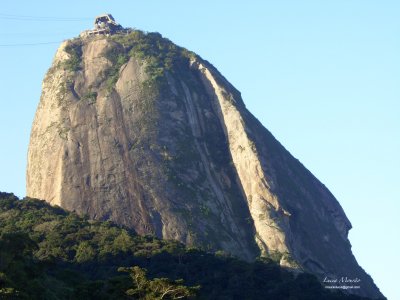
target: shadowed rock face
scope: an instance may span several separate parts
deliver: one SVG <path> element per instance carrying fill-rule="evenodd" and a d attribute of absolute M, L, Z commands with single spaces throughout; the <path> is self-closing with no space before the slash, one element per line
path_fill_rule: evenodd
<path fill-rule="evenodd" d="M 271 135 L 246 108 L 238 91 L 209 63 L 157 35 L 133 32 L 128 36 L 101 37 L 68 41 L 61 45 L 43 82 L 43 91 L 33 124 L 28 155 L 27 182 L 27 196 L 44 199 L 51 203 L 93 218 L 112 221 L 134 229 L 140 234 L 154 234 L 162 238 L 179 240 L 186 244 L 200 246 L 211 251 L 222 250 L 252 261 L 259 255 L 273 257 L 285 266 L 307 270 L 322 278 L 360 278 L 361 289 L 349 291 L 372 297 L 382 296 L 370 277 L 358 265 L 352 253 L 347 235 L 351 225 L 338 202 L 325 186 L 321 183 Z M 141 45 L 154 40 L 147 49 Z"/>

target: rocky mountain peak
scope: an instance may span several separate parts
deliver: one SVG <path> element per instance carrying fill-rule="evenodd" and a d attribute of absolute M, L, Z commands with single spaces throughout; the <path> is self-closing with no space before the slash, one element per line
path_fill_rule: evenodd
<path fill-rule="evenodd" d="M 212 65 L 195 54 L 174 44 L 157 33 L 146 33 L 136 30 L 130 30 L 110 35 L 86 35 L 65 42 L 61 45 L 43 82 L 42 96 L 33 123 L 28 155 L 27 180 L 27 196 L 43 199 L 52 204 L 101 220 L 108 220 L 133 229 L 140 234 L 176 240 L 211 251 L 221 250 L 247 260 L 253 260 L 260 256 L 272 258 L 285 267 L 312 272 L 320 278 L 361 278 L 361 289 L 349 291 L 372 297 L 382 296 L 372 280 L 356 262 L 347 236 L 351 225 L 339 203 L 326 187 L 281 145 L 246 108 L 240 94 Z"/>

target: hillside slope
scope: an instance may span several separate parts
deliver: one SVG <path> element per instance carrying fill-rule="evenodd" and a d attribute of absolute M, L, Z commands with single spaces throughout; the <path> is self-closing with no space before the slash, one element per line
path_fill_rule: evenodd
<path fill-rule="evenodd" d="M 138 299 L 138 297 L 130 297 L 126 293 L 133 285 L 128 275 L 117 271 L 119 267 L 139 266 L 147 269 L 150 278 L 169 278 L 173 280 L 182 278 L 187 286 L 200 286 L 194 298 L 199 299 L 329 299 L 360 300 L 365 298 L 330 292 L 322 287 L 314 276 L 305 274 L 296 277 L 270 260 L 260 260 L 254 263 L 249 263 L 224 255 L 212 255 L 194 248 L 186 248 L 178 242 L 161 240 L 151 236 L 143 237 L 108 222 L 91 221 L 36 199 L 19 200 L 12 194 L 0 193 L 0 299 L 7 299 L 126 299 Z"/>

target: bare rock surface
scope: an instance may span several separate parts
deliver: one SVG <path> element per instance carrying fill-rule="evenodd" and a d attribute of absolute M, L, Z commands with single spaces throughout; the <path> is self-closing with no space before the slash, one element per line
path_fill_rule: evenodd
<path fill-rule="evenodd" d="M 361 289 L 348 291 L 371 297 L 382 296 L 370 277 L 355 261 L 347 235 L 351 225 L 339 203 L 324 185 L 320 182 L 271 135 L 246 108 L 239 92 L 208 62 L 156 34 L 145 34 L 134 31 L 130 35 L 74 39 L 61 45 L 43 82 L 43 90 L 33 124 L 28 154 L 27 181 L 27 196 L 43 199 L 52 204 L 101 220 L 109 220 L 134 229 L 138 234 L 153 234 L 166 239 L 172 239 L 211 251 L 222 250 L 247 260 L 262 256 L 273 258 L 286 267 L 312 272 L 320 278 L 360 278 Z"/>

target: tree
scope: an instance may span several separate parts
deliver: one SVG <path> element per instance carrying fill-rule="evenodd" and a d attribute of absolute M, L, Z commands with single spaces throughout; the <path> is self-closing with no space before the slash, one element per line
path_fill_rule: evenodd
<path fill-rule="evenodd" d="M 153 299 L 162 300 L 166 299 L 170 300 L 175 299 L 186 299 L 194 297 L 196 292 L 200 287 L 188 287 L 183 285 L 183 280 L 176 280 L 174 281 L 167 278 L 155 278 L 151 280 L 146 277 L 146 270 L 136 266 L 128 268 L 119 268 L 118 270 L 121 272 L 128 272 L 133 281 L 133 288 L 126 291 L 126 294 L 134 299 L 147 300 Z"/>
<path fill-rule="evenodd" d="M 96 252 L 91 245 L 86 241 L 84 241 L 79 244 L 79 245 L 76 252 L 75 258 L 78 263 L 81 263 L 89 261 L 94 260 L 95 256 L 96 256 Z"/>

